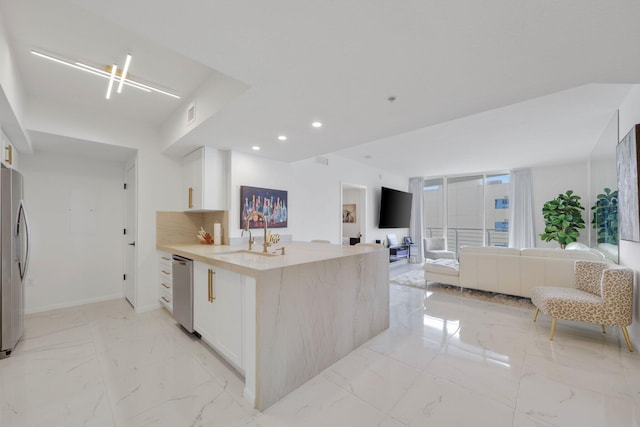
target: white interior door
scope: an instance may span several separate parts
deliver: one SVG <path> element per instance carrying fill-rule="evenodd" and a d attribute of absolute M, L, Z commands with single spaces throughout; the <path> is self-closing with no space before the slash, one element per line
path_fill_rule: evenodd
<path fill-rule="evenodd" d="M 136 245 L 137 235 L 136 220 L 137 216 L 136 203 L 137 198 L 136 195 L 137 188 L 136 181 L 136 164 L 135 162 L 125 170 L 125 180 L 124 217 L 124 222 L 125 232 L 123 241 L 124 247 L 124 265 L 123 288 L 124 295 L 134 308 L 136 307 L 136 269 L 137 249 Z"/>

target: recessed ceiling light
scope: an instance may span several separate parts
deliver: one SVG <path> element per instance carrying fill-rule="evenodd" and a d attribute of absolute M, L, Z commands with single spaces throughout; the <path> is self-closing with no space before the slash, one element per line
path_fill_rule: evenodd
<path fill-rule="evenodd" d="M 322 122 L 316 121 L 312 123 L 312 125 L 314 128 L 318 128 L 322 127 L 323 124 L 321 123 Z"/>
<path fill-rule="evenodd" d="M 278 138 L 278 140 L 283 141 L 287 140 L 287 136 L 283 135 L 279 135 Z"/>
<path fill-rule="evenodd" d="M 260 147 L 258 146 L 252 146 L 252 149 L 255 151 L 259 151 L 260 149 Z"/>

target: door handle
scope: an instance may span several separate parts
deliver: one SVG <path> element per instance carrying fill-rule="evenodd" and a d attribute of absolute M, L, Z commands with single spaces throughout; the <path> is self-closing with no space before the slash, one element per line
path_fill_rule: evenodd
<path fill-rule="evenodd" d="M 216 299 L 215 295 L 214 286 L 214 279 L 215 271 L 212 269 L 208 269 L 208 302 L 212 303 Z"/>
<path fill-rule="evenodd" d="M 133 246 L 135 246 L 135 241 L 133 242 L 128 244 L 128 245 Z"/>

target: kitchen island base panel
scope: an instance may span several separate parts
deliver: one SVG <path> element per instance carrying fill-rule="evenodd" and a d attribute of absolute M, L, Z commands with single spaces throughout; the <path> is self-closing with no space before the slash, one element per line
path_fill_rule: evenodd
<path fill-rule="evenodd" d="M 258 280 L 257 293 L 257 337 L 256 408 L 264 410 L 350 352 L 389 327 L 389 311 L 388 256 L 386 251 L 376 251 L 368 253 L 262 272 Z"/>

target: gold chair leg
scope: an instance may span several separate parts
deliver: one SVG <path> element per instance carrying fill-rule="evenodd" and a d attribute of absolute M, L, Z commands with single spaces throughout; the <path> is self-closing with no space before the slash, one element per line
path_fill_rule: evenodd
<path fill-rule="evenodd" d="M 553 317 L 555 318 L 552 318 L 552 323 L 551 327 L 550 340 L 553 340 L 554 335 L 556 327 L 557 318 Z"/>
<path fill-rule="evenodd" d="M 533 322 L 536 322 L 539 312 L 539 308 L 536 307 L 536 308 L 534 316 Z"/>
<path fill-rule="evenodd" d="M 602 331 L 602 333 L 606 333 L 605 326 L 604 324 L 601 325 Z"/>
<path fill-rule="evenodd" d="M 627 329 L 625 325 L 621 325 L 621 328 L 623 332 L 628 348 L 631 353 L 633 350 L 633 349 L 629 336 Z"/>

